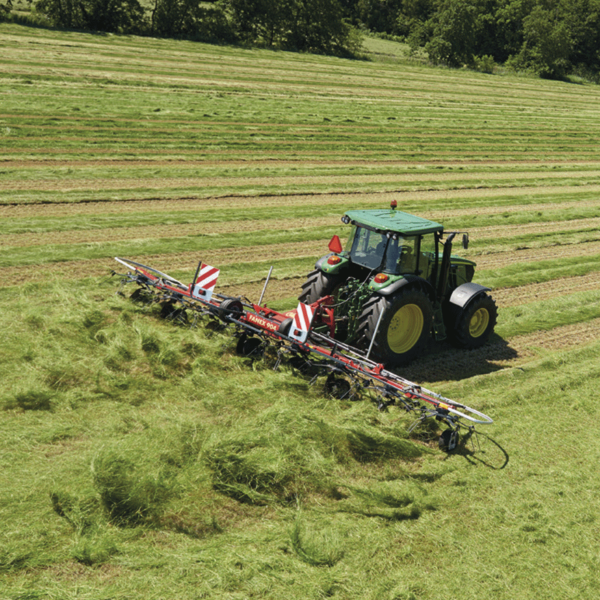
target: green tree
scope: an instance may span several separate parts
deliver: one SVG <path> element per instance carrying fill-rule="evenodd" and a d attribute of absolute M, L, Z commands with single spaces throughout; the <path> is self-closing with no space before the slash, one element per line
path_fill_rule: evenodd
<path fill-rule="evenodd" d="M 180 37 L 228 42 L 234 41 L 231 27 L 220 5 L 208 6 L 198 0 L 156 0 L 151 17 L 151 32 L 156 35 L 171 37 Z"/>
<path fill-rule="evenodd" d="M 398 15 L 404 3 L 403 0 L 358 0 L 355 4 L 355 14 L 358 20 L 367 28 L 372 31 L 388 33 L 393 34 L 397 33 L 396 28 Z"/>
<path fill-rule="evenodd" d="M 561 18 L 569 30 L 572 45 L 570 59 L 573 64 L 577 65 L 582 72 L 598 80 L 600 68 L 600 0 L 564 0 L 561 4 Z"/>
<path fill-rule="evenodd" d="M 144 9 L 137 0 L 39 0 L 36 5 L 36 10 L 46 14 L 52 23 L 59 27 L 73 28 L 97 31 L 134 33 L 142 31 L 144 27 Z"/>
<path fill-rule="evenodd" d="M 0 22 L 7 20 L 10 13 L 13 7 L 12 2 L 11 0 L 7 0 L 4 2 L 0 2 Z"/>
<path fill-rule="evenodd" d="M 239 39 L 248 43 L 253 43 L 257 42 L 276 47 L 280 46 L 289 34 L 290 18 L 294 8 L 295 0 L 282 0 L 275 2 L 268 0 L 226 0 L 226 4 L 231 20 L 232 27 Z"/>
<path fill-rule="evenodd" d="M 302 51 L 338 55 L 343 55 L 352 52 L 351 43 L 351 28 L 343 19 L 341 6 L 337 0 L 294 0 L 294 9 L 291 14 L 290 31 L 286 37 L 284 47 Z"/>
<path fill-rule="evenodd" d="M 396 16 L 396 20 L 395 29 L 398 35 L 405 36 L 411 45 L 416 47 L 424 45 L 427 40 L 426 29 L 425 25 L 431 17 L 435 11 L 434 0 L 404 0 L 401 7 Z"/>
<path fill-rule="evenodd" d="M 562 77 L 569 72 L 571 64 L 569 59 L 572 51 L 573 41 L 567 24 L 561 17 L 560 13 L 556 8 L 549 9 L 537 4 L 523 20 L 523 44 L 519 53 L 511 59 L 510 64 L 519 67 L 529 68 L 543 77 Z"/>
<path fill-rule="evenodd" d="M 347 55 L 357 50 L 357 45 L 352 34 L 352 28 L 343 20 L 343 10 L 338 0 L 281 0 L 277 2 L 266 0 L 224 0 L 231 20 L 233 30 L 238 38 L 248 43 L 257 43 L 284 49 L 339 55 Z"/>
<path fill-rule="evenodd" d="M 472 64 L 477 48 L 478 35 L 481 24 L 478 18 L 479 13 L 477 4 L 471 0 L 440 0 L 437 10 L 430 20 L 431 34 L 429 40 L 424 46 L 431 60 L 435 62 L 442 63 L 452 66 L 459 66 L 463 64 Z"/>

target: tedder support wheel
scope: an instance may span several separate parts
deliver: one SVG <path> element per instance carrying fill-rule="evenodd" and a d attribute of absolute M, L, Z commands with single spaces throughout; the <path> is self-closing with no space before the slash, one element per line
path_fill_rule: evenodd
<path fill-rule="evenodd" d="M 493 331 L 497 320 L 497 308 L 494 300 L 486 294 L 482 294 L 474 299 L 463 309 L 459 310 L 455 316 L 453 331 L 453 341 L 460 347 L 467 349 L 472 349 L 479 348 L 487 342 Z"/>
<path fill-rule="evenodd" d="M 298 299 L 305 304 L 311 304 L 323 297 L 335 293 L 336 290 L 344 281 L 343 277 L 328 275 L 319 270 L 314 270 L 307 275 L 307 279 L 302 286 L 302 291 Z"/>
<path fill-rule="evenodd" d="M 357 344 L 364 349 L 368 349 L 376 329 L 379 318 L 383 311 L 382 316 L 370 357 L 381 362 L 390 367 L 400 366 L 409 362 L 421 354 L 425 348 L 429 339 L 433 320 L 433 311 L 431 302 L 427 294 L 418 289 L 403 289 L 389 299 L 384 297 L 374 296 L 367 301 L 359 318 L 357 333 Z"/>

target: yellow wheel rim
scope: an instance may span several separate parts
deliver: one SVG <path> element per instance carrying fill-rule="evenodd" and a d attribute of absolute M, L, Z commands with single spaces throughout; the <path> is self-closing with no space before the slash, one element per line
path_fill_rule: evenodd
<path fill-rule="evenodd" d="M 490 317 L 488 310 L 484 308 L 479 308 L 473 315 L 469 323 L 469 332 L 471 337 L 477 338 L 484 334 L 487 328 L 489 323 Z"/>
<path fill-rule="evenodd" d="M 424 320 L 423 312 L 419 306 L 415 304 L 409 304 L 400 308 L 394 315 L 391 320 L 388 330 L 387 339 L 390 349 L 397 354 L 402 354 L 408 352 L 418 341 L 423 330 Z"/>

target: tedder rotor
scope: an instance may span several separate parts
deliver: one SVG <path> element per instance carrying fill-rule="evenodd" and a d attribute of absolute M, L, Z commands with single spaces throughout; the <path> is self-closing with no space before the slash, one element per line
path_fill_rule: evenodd
<path fill-rule="evenodd" d="M 336 312 L 345 304 L 343 315 L 363 314 L 373 302 L 367 299 L 356 301 L 365 295 L 365 283 L 355 278 L 330 277 L 326 271 L 319 270 L 318 275 L 330 288 L 320 287 L 318 293 L 310 291 L 314 284 L 305 287 L 304 297 L 309 301 L 300 302 L 295 310 L 279 312 L 267 307 L 262 301 L 272 270 L 270 271 L 258 303 L 214 292 L 220 270 L 200 262 L 191 284 L 187 285 L 160 271 L 133 261 L 115 258 L 128 272 L 120 274 L 122 284 L 135 283 L 139 287 L 130 295 L 133 301 L 161 304 L 161 315 L 182 323 L 195 325 L 199 318 L 206 317 L 212 325 L 220 329 L 230 328 L 237 339 L 236 349 L 240 354 L 251 357 L 260 357 L 269 345 L 276 351 L 275 370 L 284 359 L 302 373 L 310 375 L 312 384 L 323 376 L 327 394 L 338 399 L 370 398 L 382 411 L 394 405 L 416 415 L 411 430 L 427 419 L 434 419 L 447 426 L 440 436 L 440 447 L 449 451 L 456 449 L 461 428 L 466 430 L 465 440 L 473 436 L 475 425 L 493 423 L 490 417 L 457 401 L 451 400 L 410 381 L 387 369 L 383 362 L 371 359 L 370 354 L 375 348 L 375 356 L 381 356 L 380 347 L 376 345 L 378 328 L 384 320 L 383 311 L 379 311 L 368 348 L 359 349 L 336 337 L 340 327 L 346 329 L 347 338 L 353 339 L 351 318 L 340 319 Z M 334 256 L 348 263 L 357 257 L 366 262 L 367 247 L 352 243 L 350 251 L 334 252 L 327 260 Z M 421 306 L 418 297 L 411 292 L 405 309 L 394 311 L 414 318 Z M 388 256 L 391 236 L 383 235 L 387 247 L 380 253 L 382 257 Z M 395 327 L 395 317 L 387 319 L 388 329 Z M 406 336 L 409 342 L 415 335 L 401 333 L 398 337 Z M 389 298 L 384 294 L 378 296 L 375 303 Z M 401 281 L 401 277 L 393 275 L 395 282 Z M 423 322 L 430 318 L 423 313 Z M 394 247 L 401 247 L 394 239 Z M 406 340 L 397 343 L 408 345 Z"/>

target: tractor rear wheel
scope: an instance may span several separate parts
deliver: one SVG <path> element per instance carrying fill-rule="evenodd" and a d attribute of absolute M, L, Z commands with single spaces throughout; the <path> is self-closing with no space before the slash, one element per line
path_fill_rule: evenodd
<path fill-rule="evenodd" d="M 302 291 L 299 297 L 299 301 L 306 304 L 311 304 L 323 297 L 329 295 L 334 295 L 336 290 L 345 282 L 342 277 L 334 275 L 328 275 L 317 269 L 309 273 L 306 281 L 302 286 Z"/>
<path fill-rule="evenodd" d="M 380 361 L 390 367 L 400 366 L 409 362 L 420 355 L 424 350 L 429 339 L 433 320 L 433 311 L 431 302 L 427 294 L 418 289 L 403 289 L 390 298 L 373 296 L 366 302 L 360 315 L 357 330 L 357 346 L 367 350 L 373 339 L 379 318 L 383 313 L 371 352 L 371 357 Z"/>
<path fill-rule="evenodd" d="M 485 344 L 493 332 L 497 319 L 497 308 L 494 300 L 486 294 L 482 294 L 469 303 L 464 309 L 458 309 L 454 317 L 454 321 L 452 330 L 453 334 L 453 340 L 459 347 L 467 349 L 473 349 L 478 348 Z"/>

